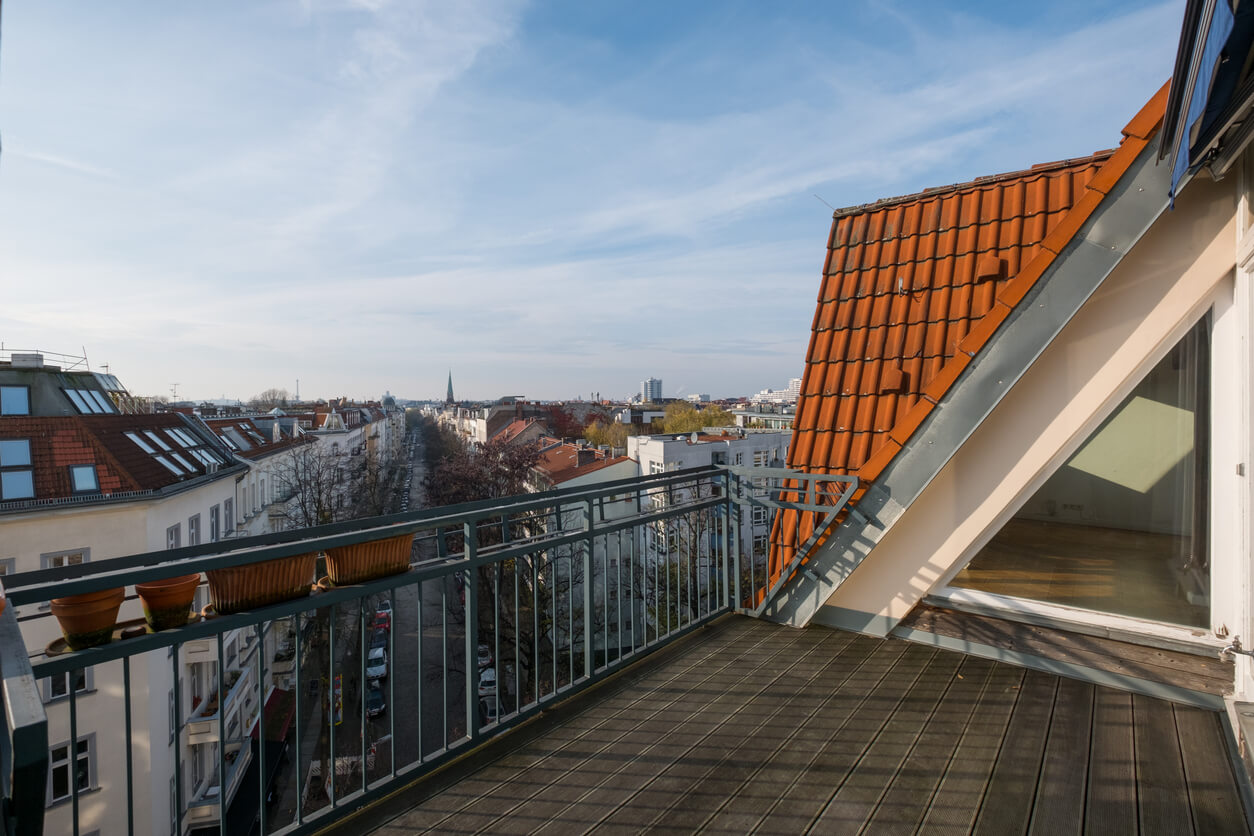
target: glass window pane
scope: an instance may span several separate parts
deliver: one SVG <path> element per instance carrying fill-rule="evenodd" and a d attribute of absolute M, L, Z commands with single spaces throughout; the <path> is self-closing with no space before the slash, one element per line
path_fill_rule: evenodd
<path fill-rule="evenodd" d="M 71 473 L 73 484 L 73 490 L 77 492 L 86 491 L 94 491 L 98 490 L 98 484 L 97 480 L 96 469 L 94 465 L 84 465 L 71 467 Z"/>
<path fill-rule="evenodd" d="M 18 440 L 7 439 L 0 441 L 0 467 L 30 466 L 31 462 L 29 441 L 24 439 Z"/>
<path fill-rule="evenodd" d="M 0 472 L 0 499 L 7 500 L 30 498 L 34 497 L 32 472 L 28 470 L 8 471 Z"/>
<path fill-rule="evenodd" d="M 55 767 L 52 770 L 52 788 L 51 792 L 53 800 L 65 797 L 70 794 L 69 785 L 69 769 L 68 764 Z"/>
<path fill-rule="evenodd" d="M 65 392 L 77 410 L 82 414 L 89 414 L 92 410 L 83 400 L 76 390 L 66 388 Z"/>
<path fill-rule="evenodd" d="M 86 390 L 83 394 L 89 395 L 99 407 L 101 413 L 114 413 L 114 408 L 112 402 L 101 393 L 94 390 Z"/>
<path fill-rule="evenodd" d="M 1208 495 L 1209 421 L 1209 325 L 1204 319 L 1155 367 L 975 557 L 952 582 L 954 586 L 1162 622 L 1199 627 L 1209 627 Z"/>
<path fill-rule="evenodd" d="M 29 394 L 26 386 L 5 386 L 0 388 L 0 415 L 29 415 Z"/>
<path fill-rule="evenodd" d="M 127 432 L 124 434 L 146 453 L 152 454 L 156 452 L 143 438 L 133 432 Z"/>
<path fill-rule="evenodd" d="M 162 456 L 157 455 L 153 458 L 165 467 L 171 472 L 178 476 L 186 475 L 175 465 Z"/>
<path fill-rule="evenodd" d="M 161 449 L 167 451 L 171 450 L 171 447 L 161 438 L 154 432 L 149 430 L 148 430 L 144 431 L 144 433 L 147 437 Z"/>

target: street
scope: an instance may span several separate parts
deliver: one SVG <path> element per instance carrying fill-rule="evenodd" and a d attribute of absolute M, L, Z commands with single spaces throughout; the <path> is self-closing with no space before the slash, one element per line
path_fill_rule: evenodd
<path fill-rule="evenodd" d="M 366 720 L 365 751 L 374 750 L 370 781 L 390 774 L 395 756 L 399 767 L 435 752 L 465 735 L 465 654 L 464 609 L 456 583 L 449 577 L 420 585 L 398 588 L 392 608 L 387 676 L 378 681 L 386 705 L 381 714 Z M 335 681 L 328 675 L 325 649 L 329 635 L 330 610 L 307 614 L 302 620 L 300 709 L 303 728 L 291 732 L 301 736 L 299 764 L 293 742 L 275 780 L 268 830 L 283 826 L 295 819 L 298 776 L 310 776 L 311 767 L 320 772 L 331 735 L 325 713 L 325 695 Z M 342 701 L 341 721 L 334 727 L 335 755 L 341 760 L 334 789 L 339 796 L 361 787 L 362 717 L 369 686 L 362 687 L 362 616 L 356 604 L 335 607 L 334 673 L 340 677 Z M 393 495 L 393 511 L 418 510 L 423 502 L 422 482 L 426 469 L 419 433 L 412 431 L 406 440 L 406 462 Z M 307 813 L 328 803 L 320 778 L 308 781 L 302 807 Z M 365 600 L 366 648 L 370 647 L 373 622 L 385 596 L 375 595 Z"/>

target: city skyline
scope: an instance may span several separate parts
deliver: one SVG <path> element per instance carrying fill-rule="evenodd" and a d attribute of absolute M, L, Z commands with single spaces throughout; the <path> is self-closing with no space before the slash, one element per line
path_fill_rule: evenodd
<path fill-rule="evenodd" d="M 1169 77 L 1182 4 L 1062 3 L 1045 8 L 856 6 L 836 16 L 821 3 L 778 9 L 739 3 L 710 10 L 662 5 L 456 4 L 413 7 L 365 1 L 167 8 L 159 18 L 138 4 L 75 8 L 39 3 L 6 8 L 0 70 L 0 272 L 7 284 L 0 339 L 7 348 L 86 353 L 140 395 L 165 395 L 175 380 L 186 399 L 247 398 L 274 386 L 325 397 L 436 396 L 450 366 L 461 398 L 480 401 L 518 392 L 542 401 L 595 392 L 626 397 L 649 374 L 667 381 L 667 394 L 747 395 L 801 375 L 832 209 L 1113 147 L 1133 109 Z"/>

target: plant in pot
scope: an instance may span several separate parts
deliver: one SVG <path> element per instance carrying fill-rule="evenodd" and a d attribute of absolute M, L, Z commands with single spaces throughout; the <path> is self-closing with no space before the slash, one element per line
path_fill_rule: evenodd
<path fill-rule="evenodd" d="M 409 568 L 414 534 L 408 533 L 388 538 L 327 549 L 327 571 L 330 582 L 334 585 L 348 585 L 403 572 Z"/>
<path fill-rule="evenodd" d="M 119 609 L 124 598 L 125 588 L 119 587 L 52 599 L 50 604 L 53 615 L 57 618 L 67 645 L 72 650 L 79 650 L 107 643 L 111 640 Z"/>
<path fill-rule="evenodd" d="M 205 570 L 214 610 L 218 615 L 248 610 L 308 595 L 313 583 L 316 570 L 317 553 L 309 553 L 250 564 Z"/>
<path fill-rule="evenodd" d="M 142 601 L 145 618 L 153 632 L 185 625 L 189 619 L 191 607 L 200 578 L 199 572 L 176 577 L 136 584 L 135 589 Z"/>

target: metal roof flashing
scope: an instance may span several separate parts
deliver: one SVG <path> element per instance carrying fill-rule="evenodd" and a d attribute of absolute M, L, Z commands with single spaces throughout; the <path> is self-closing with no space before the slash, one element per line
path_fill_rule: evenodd
<path fill-rule="evenodd" d="M 1168 206 L 1169 164 L 1158 164 L 1152 143 L 1145 146 L 1132 165 L 982 349 L 882 473 L 867 486 L 867 492 L 810 558 L 808 565 L 819 576 L 816 581 L 800 573 L 787 582 L 763 617 L 801 627 L 809 623 L 835 589 L 856 569 L 1089 298 Z M 893 626 L 889 621 L 868 616 L 857 629 L 880 634 Z"/>

